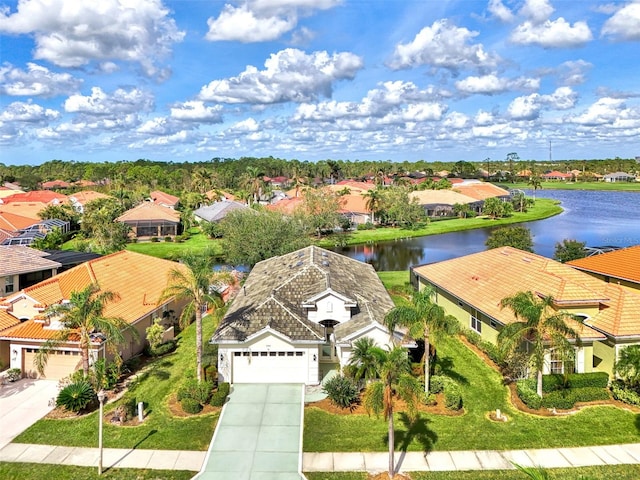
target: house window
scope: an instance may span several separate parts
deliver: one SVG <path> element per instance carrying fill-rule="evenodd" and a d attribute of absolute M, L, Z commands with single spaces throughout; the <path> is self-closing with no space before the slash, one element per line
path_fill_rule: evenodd
<path fill-rule="evenodd" d="M 331 312 L 333 311 L 333 307 L 332 302 L 327 302 L 326 307 L 326 312 Z"/>
<path fill-rule="evenodd" d="M 12 293 L 14 290 L 14 279 L 13 275 L 8 275 L 10 276 L 5 277 L 5 293 Z"/>
<path fill-rule="evenodd" d="M 470 316 L 470 328 L 478 333 L 481 333 L 481 328 L 482 322 L 474 316 Z"/>
<path fill-rule="evenodd" d="M 575 366 L 574 362 L 566 360 L 564 362 L 562 356 L 558 351 L 552 350 L 550 356 L 550 373 L 552 374 L 575 373 Z"/>
<path fill-rule="evenodd" d="M 496 329 L 497 327 L 497 323 L 494 319 L 490 320 L 490 324 L 491 328 Z"/>

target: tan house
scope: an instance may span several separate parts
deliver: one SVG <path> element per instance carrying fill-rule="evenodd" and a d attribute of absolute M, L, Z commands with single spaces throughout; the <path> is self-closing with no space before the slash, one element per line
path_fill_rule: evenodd
<path fill-rule="evenodd" d="M 177 316 L 182 309 L 172 300 L 158 302 L 162 292 L 167 285 L 168 273 L 174 268 L 183 268 L 180 264 L 133 252 L 123 251 L 89 261 L 30 287 L 23 289 L 0 300 L 0 361 L 11 368 L 20 368 L 25 376 L 34 377 L 38 374 L 33 362 L 40 347 L 48 340 L 52 338 L 61 327 L 56 318 L 49 318 L 43 315 L 49 305 L 69 301 L 72 292 L 81 290 L 91 284 L 98 284 L 101 290 L 114 292 L 120 298 L 107 304 L 104 313 L 108 317 L 120 317 L 137 330 L 140 340 L 136 341 L 128 332 L 125 343 L 119 347 L 122 358 L 126 360 L 142 351 L 145 344 L 145 331 L 156 318 L 163 319 L 168 329 L 171 321 L 169 314 L 173 311 Z M 61 379 L 80 367 L 81 358 L 78 343 L 72 341 L 57 348 L 49 358 L 44 374 L 47 379 Z M 100 334 L 96 334 L 92 347 L 91 357 L 93 361 L 100 358 L 110 358 Z"/>
<path fill-rule="evenodd" d="M 620 285 L 633 291 L 640 294 L 640 245 L 612 251 L 568 262 L 566 264 L 591 275 L 605 282 Z"/>
<path fill-rule="evenodd" d="M 169 194 L 161 191 L 154 191 L 150 193 L 150 198 L 152 202 L 167 208 L 175 209 L 180 201 L 178 197 Z"/>
<path fill-rule="evenodd" d="M 49 253 L 23 246 L 8 246 L 0 245 L 0 296 L 9 295 L 19 290 L 30 286 L 55 275 L 62 266 L 61 263 L 48 259 Z"/>
<path fill-rule="evenodd" d="M 447 189 L 439 190 L 420 190 L 412 192 L 408 195 L 410 200 L 416 199 L 418 203 L 424 208 L 427 216 L 432 217 L 450 216 L 454 215 L 454 204 L 469 205 L 474 212 L 480 213 L 482 209 L 483 201 L 453 190 Z"/>
<path fill-rule="evenodd" d="M 85 190 L 73 194 L 69 196 L 69 200 L 73 208 L 79 213 L 83 214 L 86 204 L 92 201 L 100 199 L 113 198 L 108 195 L 98 192 L 90 190 Z"/>
<path fill-rule="evenodd" d="M 540 256 L 509 247 L 502 247 L 454 259 L 413 268 L 411 276 L 413 282 L 421 287 L 431 285 L 436 291 L 436 302 L 457 318 L 462 326 L 475 331 L 488 341 L 496 342 L 500 328 L 516 320 L 510 310 L 500 308 L 500 300 L 521 291 L 530 291 L 541 296 L 552 295 L 556 309 L 566 311 L 583 319 L 583 324 L 576 323 L 582 343 L 576 350 L 575 372 L 603 371 L 613 375 L 613 367 L 621 348 L 633 344 L 640 344 L 640 295 L 618 284 L 605 282 L 568 265 Z M 545 373 L 563 373 L 565 365 L 549 351 Z"/>
<path fill-rule="evenodd" d="M 179 234 L 180 218 L 180 212 L 164 207 L 152 202 L 143 202 L 143 203 L 127 211 L 117 218 L 116 221 L 126 224 L 131 228 L 133 238 L 148 239 L 154 237 L 164 237 L 168 236 L 173 237 Z"/>

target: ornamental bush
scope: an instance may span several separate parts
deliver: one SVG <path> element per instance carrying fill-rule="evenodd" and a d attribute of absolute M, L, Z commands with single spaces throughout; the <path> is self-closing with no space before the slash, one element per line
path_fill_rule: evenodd
<path fill-rule="evenodd" d="M 323 392 L 326 393 L 330 401 L 335 405 L 341 408 L 348 408 L 357 402 L 359 394 L 358 389 L 352 380 L 342 375 L 337 375 L 326 381 L 323 387 Z"/>
<path fill-rule="evenodd" d="M 442 392 L 444 388 L 445 381 L 445 377 L 444 377 L 440 375 L 435 375 L 430 377 L 430 393 L 435 394 Z"/>
<path fill-rule="evenodd" d="M 529 379 L 524 379 L 516 382 L 516 387 L 518 396 L 522 402 L 530 408 L 535 409 L 539 409 L 541 405 L 542 399 L 537 395 L 536 391 L 536 387 L 535 380 Z"/>
<path fill-rule="evenodd" d="M 583 388 L 579 388 L 564 390 L 557 390 L 544 395 L 541 404 L 544 408 L 551 408 L 568 409 L 573 408 L 576 403 L 581 402 L 587 402 L 601 400 L 608 400 L 610 397 L 608 391 L 605 389 L 597 387 L 585 387 Z"/>
<path fill-rule="evenodd" d="M 640 406 L 640 394 L 636 391 L 625 386 L 624 382 L 619 380 L 612 383 L 611 388 L 612 396 L 617 400 L 633 405 Z"/>
<path fill-rule="evenodd" d="M 459 385 L 452 380 L 448 379 L 450 381 L 446 381 L 444 385 L 444 399 L 446 408 L 452 410 L 460 410 L 462 407 L 462 398 L 461 391 Z"/>
<path fill-rule="evenodd" d="M 230 390 L 230 384 L 227 382 L 223 382 L 218 385 L 218 389 L 212 395 L 210 402 L 211 406 L 219 407 L 223 406 L 226 401 L 228 395 Z"/>
<path fill-rule="evenodd" d="M 191 378 L 185 381 L 177 391 L 177 400 L 181 402 L 185 399 L 189 398 L 196 401 L 202 406 L 208 403 L 211 397 L 213 388 L 213 383 L 209 381 L 202 381 L 198 382 L 197 379 Z"/>
<path fill-rule="evenodd" d="M 564 375 L 560 374 L 544 375 L 543 378 L 543 393 L 546 393 L 565 388 L 570 388 L 570 389 L 591 387 L 598 388 L 607 388 L 609 381 L 609 375 L 605 372 L 593 372 L 591 373 L 584 373 Z"/>
<path fill-rule="evenodd" d="M 180 402 L 181 407 L 184 412 L 190 414 L 196 414 L 202 411 L 203 407 L 197 400 L 190 398 L 183 398 Z"/>
<path fill-rule="evenodd" d="M 88 405 L 96 400 L 96 394 L 92 386 L 87 381 L 80 381 L 82 382 L 73 383 L 68 385 L 60 391 L 56 400 L 56 406 L 60 407 L 61 406 L 68 410 L 76 413 L 86 408 Z"/>

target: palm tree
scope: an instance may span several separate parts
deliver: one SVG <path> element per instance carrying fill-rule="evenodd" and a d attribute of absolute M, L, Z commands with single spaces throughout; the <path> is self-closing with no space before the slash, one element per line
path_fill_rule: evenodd
<path fill-rule="evenodd" d="M 89 284 L 82 290 L 72 292 L 68 303 L 62 303 L 51 305 L 44 313 L 49 317 L 56 317 L 62 326 L 61 330 L 57 331 L 54 337 L 46 342 L 43 348 L 39 349 L 35 360 L 38 371 L 42 375 L 50 354 L 54 349 L 65 343 L 78 341 L 81 353 L 82 367 L 85 377 L 89 371 L 89 352 L 94 341 L 93 334 L 100 333 L 105 335 L 107 346 L 111 348 L 124 342 L 124 332 L 129 331 L 136 339 L 137 331 L 120 317 L 105 317 L 104 311 L 108 303 L 119 300 L 119 295 L 110 291 L 100 291 L 98 284 Z"/>
<path fill-rule="evenodd" d="M 536 176 L 533 176 L 529 179 L 528 184 L 529 185 L 533 188 L 534 192 L 534 199 L 535 197 L 535 191 L 538 189 L 542 189 L 542 184 L 541 179 L 539 176 L 535 175 Z"/>
<path fill-rule="evenodd" d="M 254 203 L 258 203 L 263 192 L 264 184 L 263 178 L 264 174 L 256 167 L 251 166 L 247 166 L 245 174 L 243 175 L 242 184 L 250 193 L 252 195 Z"/>
<path fill-rule="evenodd" d="M 367 199 L 366 204 L 366 208 L 371 211 L 372 223 L 375 223 L 375 214 L 380 211 L 382 204 L 383 200 L 382 193 L 378 188 L 375 188 L 370 190 L 366 193 L 362 195 Z"/>
<path fill-rule="evenodd" d="M 368 412 L 373 411 L 377 416 L 382 412 L 388 424 L 388 436 L 389 458 L 388 470 L 389 478 L 394 476 L 395 465 L 394 458 L 395 441 L 393 416 L 396 398 L 402 399 L 407 407 L 407 413 L 410 419 L 414 420 L 417 415 L 417 403 L 422 393 L 420 382 L 410 374 L 410 365 L 407 352 L 404 348 L 395 346 L 389 351 L 382 350 L 377 369 L 380 380 L 371 383 L 367 386 L 363 398 L 363 404 Z"/>
<path fill-rule="evenodd" d="M 624 381 L 628 385 L 632 387 L 637 387 L 640 383 L 640 345 L 632 345 L 620 350 L 619 357 L 615 365 L 615 371 Z"/>
<path fill-rule="evenodd" d="M 429 392 L 429 379 L 431 350 L 430 345 L 433 341 L 438 342 L 444 335 L 451 335 L 457 332 L 459 328 L 459 323 L 455 317 L 447 314 L 441 306 L 431 300 L 435 292 L 432 287 L 428 286 L 420 290 L 415 290 L 411 295 L 411 304 L 398 306 L 389 311 L 385 317 L 385 324 L 392 333 L 397 326 L 407 327 L 407 336 L 414 338 L 423 338 L 425 351 L 423 357 L 425 377 L 425 392 Z"/>
<path fill-rule="evenodd" d="M 356 368 L 355 377 L 356 380 L 363 378 L 367 383 L 376 378 L 378 365 L 383 357 L 384 351 L 375 344 L 374 340 L 369 337 L 362 337 L 354 342 L 354 347 L 348 363 Z"/>
<path fill-rule="evenodd" d="M 174 268 L 169 272 L 168 285 L 163 291 L 160 298 L 161 302 L 173 297 L 177 300 L 187 301 L 187 303 L 180 317 L 180 327 L 185 328 L 195 316 L 196 328 L 196 356 L 197 380 L 202 381 L 202 359 L 203 345 L 202 326 L 203 312 L 207 306 L 214 307 L 220 305 L 221 297 L 211 286 L 219 282 L 232 282 L 233 278 L 229 272 L 213 270 L 211 256 L 205 253 L 201 254 L 195 254 L 189 253 L 180 260 L 186 268 Z"/>
<path fill-rule="evenodd" d="M 580 341 L 578 331 L 567 324 L 567 320 L 579 320 L 576 316 L 562 310 L 558 311 L 553 308 L 554 300 L 552 296 L 540 297 L 529 291 L 516 293 L 512 296 L 503 298 L 500 303 L 501 308 L 510 308 L 513 312 L 517 321 L 506 325 L 497 336 L 498 346 L 505 355 L 514 352 L 524 340 L 532 346 L 532 361 L 537 373 L 537 394 L 542 398 L 542 377 L 545 360 L 545 353 L 550 349 L 554 349 L 564 353 L 573 351 L 568 338 L 574 339 L 577 345 Z"/>

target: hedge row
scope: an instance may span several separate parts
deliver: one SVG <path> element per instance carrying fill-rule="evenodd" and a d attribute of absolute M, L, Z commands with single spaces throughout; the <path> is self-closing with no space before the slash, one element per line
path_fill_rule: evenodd
<path fill-rule="evenodd" d="M 518 396 L 527 406 L 533 409 L 545 408 L 572 409 L 577 402 L 587 402 L 601 400 L 606 400 L 610 398 L 608 390 L 601 387 L 593 387 L 593 386 L 552 391 L 543 394 L 541 399 L 536 392 L 536 383 L 535 379 L 519 380 L 516 384 Z"/>
<path fill-rule="evenodd" d="M 536 383 L 530 379 L 523 380 L 516 381 L 516 388 L 518 396 L 522 402 L 529 407 L 536 410 L 541 407 L 542 399 L 537 395 L 536 390 Z"/>
<path fill-rule="evenodd" d="M 505 360 L 504 356 L 498 347 L 494 343 L 483 340 L 480 334 L 472 330 L 464 328 L 461 332 L 469 342 L 481 350 L 497 365 L 501 367 L 505 366 Z"/>
<path fill-rule="evenodd" d="M 230 391 L 230 384 L 227 382 L 223 382 L 218 385 L 217 391 L 213 393 L 211 397 L 210 404 L 213 406 L 220 407 L 224 405 L 226 401 L 228 395 Z"/>
<path fill-rule="evenodd" d="M 622 382 L 616 380 L 611 386 L 611 390 L 614 398 L 623 402 L 636 406 L 640 406 L 640 394 L 634 390 L 626 388 Z"/>
<path fill-rule="evenodd" d="M 553 391 L 568 388 L 570 389 L 592 387 L 597 388 L 607 388 L 609 381 L 609 375 L 605 372 L 595 372 L 591 373 L 568 374 L 566 377 L 560 374 L 543 375 L 543 392 L 548 393 Z"/>

